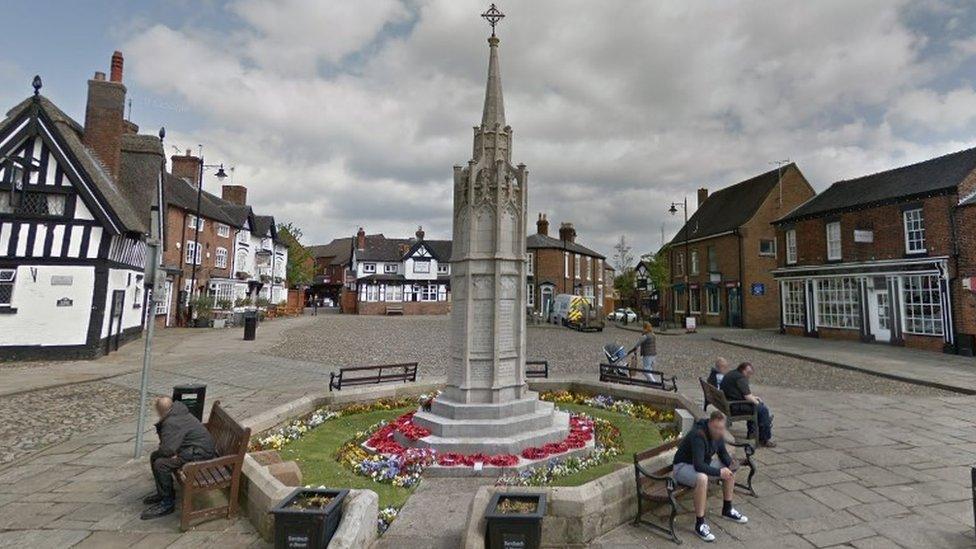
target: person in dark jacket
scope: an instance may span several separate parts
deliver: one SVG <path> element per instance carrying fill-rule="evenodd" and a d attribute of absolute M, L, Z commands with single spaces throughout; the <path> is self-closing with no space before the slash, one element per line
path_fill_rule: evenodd
<path fill-rule="evenodd" d="M 715 362 L 709 374 L 707 382 L 716 388 L 720 388 L 720 385 L 726 373 L 728 373 L 730 366 L 727 360 L 723 357 L 719 357 Z"/>
<path fill-rule="evenodd" d="M 712 479 L 721 479 L 723 486 L 723 500 L 722 517 L 737 523 L 745 523 L 749 520 L 732 506 L 735 482 L 735 476 L 732 470 L 733 460 L 725 447 L 726 424 L 726 416 L 718 411 L 713 411 L 708 419 L 698 420 L 682 440 L 674 456 L 672 476 L 675 482 L 694 489 L 694 507 L 696 515 L 695 533 L 703 540 L 709 542 L 716 540 L 705 520 L 708 482 Z"/>
<path fill-rule="evenodd" d="M 734 415 L 751 413 L 753 405 L 757 411 L 758 426 L 754 425 L 752 421 L 747 422 L 748 437 L 752 438 L 757 427 L 760 446 L 771 448 L 777 446 L 772 439 L 772 415 L 767 405 L 756 395 L 751 391 L 750 380 L 756 370 L 750 362 L 743 362 L 734 370 L 725 375 L 721 383 L 720 388 L 728 401 L 749 401 L 741 404 L 731 404 L 730 412 Z"/>
<path fill-rule="evenodd" d="M 175 511 L 175 495 L 173 475 L 186 463 L 211 459 L 216 456 L 214 439 L 206 428 L 188 409 L 182 402 L 174 402 L 170 397 L 159 397 L 155 403 L 156 411 L 160 419 L 155 425 L 160 441 L 159 448 L 150 454 L 150 461 L 157 492 L 144 498 L 143 503 L 150 506 L 140 516 L 145 520 L 167 515 Z"/>

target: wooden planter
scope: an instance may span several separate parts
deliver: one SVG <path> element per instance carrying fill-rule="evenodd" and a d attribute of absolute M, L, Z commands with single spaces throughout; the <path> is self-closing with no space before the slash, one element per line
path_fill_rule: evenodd
<path fill-rule="evenodd" d="M 279 549 L 325 549 L 330 542 L 340 522 L 342 515 L 342 503 L 349 490 L 298 488 L 270 511 L 274 516 L 274 548 Z M 334 498 L 324 508 L 299 508 L 292 506 L 297 500 L 315 496 L 330 496 Z"/>
<path fill-rule="evenodd" d="M 541 546 L 542 532 L 542 523 L 546 508 L 546 495 L 542 493 L 531 494 L 527 493 L 506 493 L 496 492 L 490 500 L 485 517 L 487 522 L 486 541 L 486 549 L 505 549 L 509 548 L 530 549 L 536 549 Z M 514 512 L 504 510 L 506 503 L 529 504 L 534 504 L 534 510 L 529 510 Z"/>

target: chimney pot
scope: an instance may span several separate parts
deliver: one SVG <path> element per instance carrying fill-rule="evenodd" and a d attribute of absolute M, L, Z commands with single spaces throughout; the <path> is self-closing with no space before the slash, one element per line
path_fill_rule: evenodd
<path fill-rule="evenodd" d="M 188 180 L 196 188 L 200 183 L 201 158 L 196 157 L 188 154 L 186 155 L 173 155 L 171 158 L 171 173 L 175 176 Z"/>
<path fill-rule="evenodd" d="M 563 222 L 565 223 L 561 223 L 559 231 L 560 239 L 565 242 L 574 243 L 576 236 L 576 232 L 574 227 L 572 223 L 568 222 Z"/>
<path fill-rule="evenodd" d="M 357 234 L 357 250 L 364 250 L 366 242 L 366 234 L 363 228 L 359 227 Z"/>
<path fill-rule="evenodd" d="M 697 192 L 698 207 L 700 208 L 707 199 L 709 194 L 708 188 L 699 188 Z"/>
<path fill-rule="evenodd" d="M 111 81 L 114 82 L 121 83 L 123 79 L 123 56 L 120 51 L 116 50 L 113 54 L 111 62 Z"/>
<path fill-rule="evenodd" d="M 544 236 L 548 236 L 549 223 L 546 217 L 543 213 L 540 213 L 537 222 L 537 233 Z"/>
<path fill-rule="evenodd" d="M 93 79 L 97 81 L 105 81 L 106 77 L 105 73 L 101 71 L 95 71 Z"/>
<path fill-rule="evenodd" d="M 425 233 L 422 227 L 423 226 L 418 226 L 418 228 L 415 234 L 417 238 L 417 240 L 424 240 Z"/>

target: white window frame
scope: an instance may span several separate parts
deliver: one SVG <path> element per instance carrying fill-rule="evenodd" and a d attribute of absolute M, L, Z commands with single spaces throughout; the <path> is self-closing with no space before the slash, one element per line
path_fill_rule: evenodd
<path fill-rule="evenodd" d="M 199 227 L 198 228 L 199 231 L 203 231 L 205 225 L 203 217 L 198 218 L 193 214 L 187 214 L 187 228 L 195 228 L 194 223 L 195 221 L 198 222 Z"/>
<path fill-rule="evenodd" d="M 574 271 L 575 279 L 581 279 L 581 258 L 579 254 L 574 254 Z"/>
<path fill-rule="evenodd" d="M 685 294 L 688 290 L 686 286 L 683 290 L 677 288 L 673 289 L 674 309 L 676 313 L 684 313 L 685 311 L 684 307 L 687 301 Z"/>
<path fill-rule="evenodd" d="M 395 263 L 385 263 L 384 266 L 384 274 L 397 274 L 399 270 L 399 265 Z"/>
<path fill-rule="evenodd" d="M 695 249 L 690 251 L 690 275 L 698 275 L 700 271 L 699 268 L 699 254 L 697 249 Z"/>
<path fill-rule="evenodd" d="M 925 253 L 927 251 L 926 247 L 924 217 L 923 207 L 919 207 L 903 211 L 903 219 L 905 246 L 906 253 L 911 254 Z"/>
<path fill-rule="evenodd" d="M 202 246 L 198 246 L 196 242 L 192 240 L 188 240 L 185 245 L 184 262 L 187 264 L 191 264 L 202 265 Z"/>
<path fill-rule="evenodd" d="M 603 260 L 598 258 L 597 261 L 597 271 L 598 281 L 602 282 L 604 279 L 604 277 Z"/>
<path fill-rule="evenodd" d="M 586 279 L 588 280 L 592 280 L 592 258 L 588 256 L 586 258 Z"/>
<path fill-rule="evenodd" d="M 680 253 L 675 254 L 675 272 L 677 276 L 684 276 L 685 272 L 685 267 L 684 263 L 685 255 L 684 250 Z"/>
<path fill-rule="evenodd" d="M 376 263 L 365 263 L 365 261 L 362 265 L 363 269 L 362 268 L 363 273 L 367 273 L 372 274 L 376 272 Z"/>
<path fill-rule="evenodd" d="M 816 303 L 817 325 L 821 327 L 840 329 L 860 329 L 861 325 L 860 302 L 859 298 L 860 286 L 858 279 L 851 277 L 832 277 L 818 280 L 816 286 Z"/>
<path fill-rule="evenodd" d="M 761 238 L 759 240 L 759 255 L 765 257 L 771 257 L 775 258 L 777 255 L 777 244 L 775 239 Z M 764 244 L 770 244 L 772 249 L 765 251 L 763 250 Z"/>
<path fill-rule="evenodd" d="M 399 284 L 391 284 L 386 286 L 386 293 L 385 298 L 387 302 L 403 302 L 403 285 Z"/>
<path fill-rule="evenodd" d="M 445 275 L 450 273 L 449 268 L 450 268 L 449 264 L 439 263 L 438 264 L 437 270 L 437 274 L 442 275 L 440 274 L 444 274 Z"/>
<path fill-rule="evenodd" d="M 230 236 L 230 228 L 228 225 L 221 223 L 215 223 L 216 227 L 217 236 L 226 238 Z"/>
<path fill-rule="evenodd" d="M 534 286 L 531 282 L 527 282 L 526 288 L 527 294 L 527 306 L 534 309 L 535 303 L 535 297 Z"/>
<path fill-rule="evenodd" d="M 419 261 L 415 260 L 413 263 L 413 272 L 420 274 L 430 274 L 430 261 Z"/>
<path fill-rule="evenodd" d="M 564 252 L 564 278 L 569 278 L 569 254 L 568 252 Z"/>
<path fill-rule="evenodd" d="M 0 286 L 10 286 L 10 298 L 5 302 L 0 302 L 0 307 L 6 308 L 10 308 L 12 307 L 17 271 L 16 269 L 0 269 Z"/>
<path fill-rule="evenodd" d="M 171 295 L 173 282 L 171 280 L 167 280 L 162 286 L 161 290 L 157 296 L 154 296 L 155 304 L 155 315 L 168 315 L 170 308 Z"/>
<path fill-rule="evenodd" d="M 827 249 L 827 259 L 830 261 L 841 260 L 843 256 L 842 253 L 842 240 L 841 223 L 837 221 L 826 223 L 825 229 L 825 233 Z"/>
<path fill-rule="evenodd" d="M 798 259 L 796 235 L 796 229 L 791 229 L 786 231 L 785 235 L 786 257 L 786 262 L 791 265 L 797 263 Z"/>
<path fill-rule="evenodd" d="M 527 274 L 531 275 L 534 274 L 534 261 L 535 253 L 532 251 L 527 251 Z"/>
<path fill-rule="evenodd" d="M 721 303 L 719 286 L 711 285 L 705 287 L 706 301 L 706 313 L 709 315 L 716 316 L 720 314 Z M 713 304 L 712 297 L 714 295 L 714 302 Z"/>
<path fill-rule="evenodd" d="M 228 267 L 228 249 L 221 247 L 217 247 L 215 251 L 215 267 L 218 268 L 224 269 Z"/>
<path fill-rule="evenodd" d="M 438 297 L 439 289 L 437 284 L 428 284 L 424 285 L 421 285 L 421 294 L 420 301 L 425 302 L 434 302 L 438 301 Z"/>
<path fill-rule="evenodd" d="M 804 327 L 806 322 L 805 295 L 806 283 L 802 280 L 785 280 L 782 286 L 782 293 L 783 321 L 784 325 Z"/>
<path fill-rule="evenodd" d="M 944 330 L 942 294 L 940 277 L 936 275 L 905 275 L 900 278 L 900 288 L 901 292 L 903 328 L 904 332 L 908 334 L 928 336 L 944 336 Z"/>

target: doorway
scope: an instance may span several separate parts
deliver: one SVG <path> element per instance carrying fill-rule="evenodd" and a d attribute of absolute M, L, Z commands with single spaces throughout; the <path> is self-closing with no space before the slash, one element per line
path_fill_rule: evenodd
<path fill-rule="evenodd" d="M 887 289 L 882 289 L 878 290 L 870 290 L 868 304 L 872 334 L 877 342 L 891 342 L 891 308 L 889 295 Z"/>
<path fill-rule="evenodd" d="M 742 327 L 741 308 L 741 293 L 739 287 L 730 287 L 727 289 L 728 311 L 728 316 L 727 321 L 729 327 Z"/>
<path fill-rule="evenodd" d="M 106 354 L 112 351 L 117 351 L 119 347 L 120 332 L 122 331 L 122 316 L 124 304 L 125 290 L 114 290 L 112 294 L 112 298 L 106 344 Z"/>

